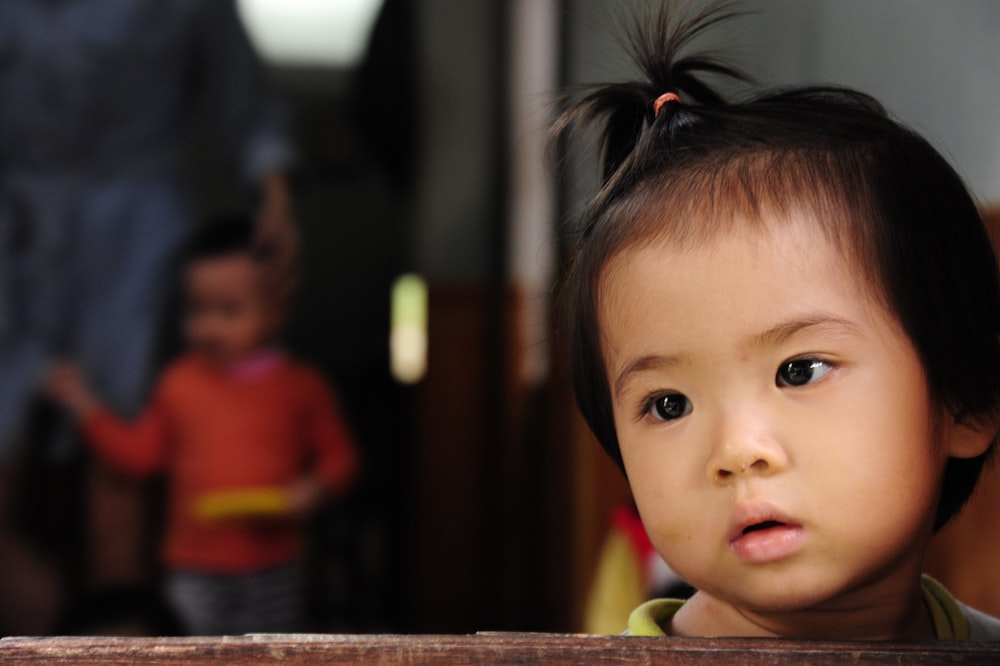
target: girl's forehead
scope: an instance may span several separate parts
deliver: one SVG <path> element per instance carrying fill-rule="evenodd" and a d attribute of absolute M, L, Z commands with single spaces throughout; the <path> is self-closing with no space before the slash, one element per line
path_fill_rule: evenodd
<path fill-rule="evenodd" d="M 766 232 L 745 230 L 683 249 L 663 242 L 624 250 L 613 262 L 597 296 L 600 332 L 608 370 L 614 374 L 631 359 L 658 355 L 686 357 L 691 353 L 706 358 L 723 351 L 758 349 L 758 341 L 776 338 L 767 332 L 792 330 L 806 322 L 837 322 L 840 329 L 880 333 L 894 328 L 892 316 L 872 297 L 863 280 L 854 275 L 819 232 L 797 234 L 776 230 Z"/>
<path fill-rule="evenodd" d="M 876 312 L 894 318 L 885 308 L 879 292 L 849 254 L 828 238 L 821 228 L 807 219 L 795 219 L 794 213 L 790 218 L 756 223 L 733 221 L 724 232 L 698 238 L 651 238 L 645 243 L 632 243 L 611 257 L 602 271 L 596 294 L 602 327 L 615 318 L 632 318 L 647 304 L 671 308 L 671 316 L 685 316 L 704 307 L 723 307 L 734 312 L 756 301 L 748 310 L 762 312 L 781 302 L 802 309 L 819 310 L 834 302 L 866 318 Z M 694 299 L 685 299 L 686 294 L 699 294 Z M 632 298 L 639 293 L 645 294 L 642 299 Z"/>

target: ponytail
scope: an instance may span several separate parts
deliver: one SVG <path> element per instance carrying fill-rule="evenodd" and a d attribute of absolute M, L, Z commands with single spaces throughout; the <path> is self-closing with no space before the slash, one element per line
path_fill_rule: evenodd
<path fill-rule="evenodd" d="M 676 22 L 666 6 L 661 7 L 651 21 L 635 16 L 625 27 L 626 46 L 643 79 L 583 86 L 563 98 L 568 107 L 556 118 L 552 132 L 553 139 L 589 127 L 598 127 L 602 156 L 602 183 L 607 185 L 615 180 L 617 174 L 637 160 L 632 157 L 647 142 L 643 139 L 649 132 L 666 133 L 668 138 L 685 126 L 697 122 L 703 109 L 726 104 L 724 98 L 701 78 L 707 74 L 749 83 L 753 80 L 740 70 L 707 53 L 682 56 L 682 52 L 700 35 L 717 25 L 738 15 L 729 2 L 712 3 L 689 17 Z"/>

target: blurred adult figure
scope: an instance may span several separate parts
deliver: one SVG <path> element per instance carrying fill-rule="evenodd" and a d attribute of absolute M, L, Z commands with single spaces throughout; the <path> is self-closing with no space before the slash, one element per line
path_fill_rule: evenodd
<path fill-rule="evenodd" d="M 167 2 L 135 2 L 131 0 L 3 0 L 0 4 L 0 394 L 0 460 L 8 462 L 20 449 L 44 445 L 26 434 L 26 418 L 46 366 L 54 357 L 71 358 L 80 364 L 109 405 L 125 416 L 135 416 L 145 401 L 156 363 L 162 318 L 174 286 L 174 257 L 195 218 L 195 204 L 184 168 L 187 142 L 194 119 L 206 113 L 209 136 L 222 163 L 257 197 L 259 234 L 276 248 L 278 270 L 288 275 L 297 243 L 286 173 L 294 153 L 284 129 L 280 105 L 267 89 L 266 80 L 231 0 L 171 0 Z M 78 450 L 70 437 L 57 436 L 44 444 L 49 457 L 69 457 Z"/>

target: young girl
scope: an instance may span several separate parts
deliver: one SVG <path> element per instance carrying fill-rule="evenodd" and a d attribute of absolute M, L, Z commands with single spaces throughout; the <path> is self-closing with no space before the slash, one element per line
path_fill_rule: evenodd
<path fill-rule="evenodd" d="M 254 228 L 248 219 L 228 218 L 209 225 L 191 243 L 187 259 L 185 331 L 190 350 L 166 368 L 142 417 L 133 423 L 124 422 L 102 405 L 71 365 L 52 370 L 48 392 L 77 416 L 88 444 L 98 455 L 126 473 L 142 475 L 166 471 L 169 495 L 163 558 L 168 571 L 166 592 L 187 634 L 227 634 L 304 631 L 304 591 L 300 577 L 301 541 L 297 519 L 327 497 L 344 492 L 357 472 L 357 453 L 332 393 L 316 371 L 286 358 L 271 344 L 279 321 L 277 304 L 254 246 Z"/>
<path fill-rule="evenodd" d="M 599 125 L 603 142 L 603 185 L 585 209 L 567 282 L 571 353 L 578 404 L 598 440 L 627 476 L 650 540 L 671 567 L 698 590 L 689 601 L 656 600 L 638 607 L 627 623 L 631 635 L 752 636 L 846 639 L 1000 638 L 1000 621 L 966 607 L 921 571 L 930 536 L 962 508 L 994 448 L 1000 411 L 1000 293 L 996 260 L 973 201 L 955 172 L 926 141 L 891 119 L 877 102 L 864 94 L 839 88 L 803 88 L 766 92 L 741 103 L 727 103 L 702 80 L 701 74 L 746 77 L 712 58 L 678 56 L 692 37 L 731 15 L 715 7 L 672 27 L 663 11 L 649 32 L 631 30 L 634 55 L 647 80 L 592 87 L 559 118 L 555 136 L 572 126 Z"/>

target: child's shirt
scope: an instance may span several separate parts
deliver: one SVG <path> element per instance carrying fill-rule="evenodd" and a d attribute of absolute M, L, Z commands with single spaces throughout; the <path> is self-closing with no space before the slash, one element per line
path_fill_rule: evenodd
<path fill-rule="evenodd" d="M 925 574 L 921 581 L 922 596 L 925 604 L 931 614 L 937 639 L 1000 640 L 1000 620 L 968 607 L 958 601 L 938 582 Z M 667 636 L 663 628 L 683 605 L 684 601 L 675 599 L 656 599 L 644 603 L 634 610 L 629 618 L 626 634 L 632 636 Z"/>
<path fill-rule="evenodd" d="M 122 471 L 140 476 L 164 470 L 170 484 L 163 555 L 167 567 L 231 573 L 255 570 L 290 561 L 299 555 L 302 546 L 296 523 L 292 518 L 209 520 L 199 514 L 198 505 L 204 498 L 221 492 L 268 488 L 281 491 L 304 473 L 318 473 L 325 486 L 342 489 L 356 470 L 355 446 L 339 412 L 335 398 L 319 374 L 304 366 L 284 359 L 257 367 L 254 371 L 224 372 L 189 354 L 174 362 L 165 372 L 145 413 L 134 423 L 126 423 L 105 409 L 97 412 L 83 422 L 84 437 L 100 455 Z"/>

